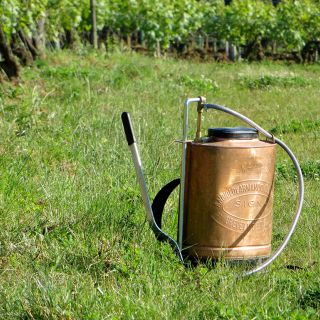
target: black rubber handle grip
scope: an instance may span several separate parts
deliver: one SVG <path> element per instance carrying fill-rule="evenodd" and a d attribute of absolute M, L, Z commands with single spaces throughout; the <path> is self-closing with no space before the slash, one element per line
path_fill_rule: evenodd
<path fill-rule="evenodd" d="M 127 112 L 123 112 L 121 116 L 122 121 L 126 137 L 128 145 L 130 146 L 131 145 L 135 142 L 135 137 L 134 137 L 132 125 L 129 113 Z"/>

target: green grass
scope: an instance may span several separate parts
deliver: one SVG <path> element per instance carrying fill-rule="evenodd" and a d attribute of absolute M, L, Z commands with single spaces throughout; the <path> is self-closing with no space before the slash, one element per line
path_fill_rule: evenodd
<path fill-rule="evenodd" d="M 145 57 L 134 54 L 72 53 L 66 51 L 49 54 L 47 60 L 38 62 L 32 69 L 24 69 L 21 83 L 15 86 L 4 82 L 0 88 L 0 163 L 0 319 L 316 319 L 320 318 L 320 258 L 319 135 L 319 85 L 320 65 L 309 66 L 277 64 L 226 64 L 202 63 Z M 287 249 L 267 271 L 247 278 L 238 278 L 241 269 L 220 264 L 213 270 L 204 265 L 194 269 L 183 269 L 167 244 L 157 243 L 147 224 L 130 154 L 124 139 L 120 117 L 122 111 L 130 111 L 139 144 L 151 198 L 167 182 L 179 176 L 181 147 L 173 141 L 181 138 L 182 104 L 187 97 L 205 95 L 208 101 L 230 106 L 248 116 L 268 130 L 272 130 L 292 148 L 301 163 L 306 178 L 306 203 L 298 227 Z M 294 212 L 297 189 L 291 164 L 282 151 L 278 151 L 273 246 L 278 245 L 288 229 Z M 254 90 L 242 84 L 242 79 L 259 79 L 270 75 L 300 79 L 291 86 L 277 80 L 265 90 L 259 86 Z M 177 191 L 167 205 L 164 229 L 175 237 L 176 232 L 178 196 Z M 205 116 L 204 127 L 239 125 L 238 121 L 224 114 L 209 111 Z M 196 112 L 192 110 L 190 118 L 191 137 L 195 131 Z"/>

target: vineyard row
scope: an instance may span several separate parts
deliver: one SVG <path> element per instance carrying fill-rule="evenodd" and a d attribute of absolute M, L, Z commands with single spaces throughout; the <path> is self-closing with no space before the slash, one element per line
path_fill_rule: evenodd
<path fill-rule="evenodd" d="M 182 56 L 195 55 L 202 57 L 211 57 L 217 60 L 236 59 L 260 60 L 266 57 L 277 58 L 292 58 L 297 62 L 317 60 L 320 49 L 320 0 L 284 0 L 280 1 L 244 0 L 223 1 L 219 0 L 162 0 L 158 1 L 146 0 L 88 0 L 84 1 L 68 0 L 0 0 L 0 67 L 10 80 L 19 77 L 20 65 L 31 65 L 33 60 L 42 55 L 46 48 L 73 48 L 80 43 L 108 49 L 118 43 L 125 43 L 127 47 L 137 50 L 152 52 L 159 56 L 170 53 Z"/>

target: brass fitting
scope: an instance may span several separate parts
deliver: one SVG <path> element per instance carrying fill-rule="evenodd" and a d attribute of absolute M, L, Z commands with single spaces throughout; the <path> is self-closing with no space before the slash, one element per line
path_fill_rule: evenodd
<path fill-rule="evenodd" d="M 200 97 L 199 96 L 200 100 L 198 103 L 197 108 L 198 115 L 197 122 L 197 128 L 195 140 L 196 142 L 200 142 L 201 140 L 201 131 L 202 121 L 203 105 L 206 101 L 206 98 L 201 96 Z"/>

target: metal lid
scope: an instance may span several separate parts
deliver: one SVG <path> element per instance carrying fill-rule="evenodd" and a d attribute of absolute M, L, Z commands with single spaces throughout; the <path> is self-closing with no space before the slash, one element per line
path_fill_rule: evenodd
<path fill-rule="evenodd" d="M 229 139 L 253 139 L 258 138 L 258 132 L 255 128 L 241 127 L 223 127 L 221 128 L 209 128 L 208 131 L 208 137 L 222 138 Z"/>

